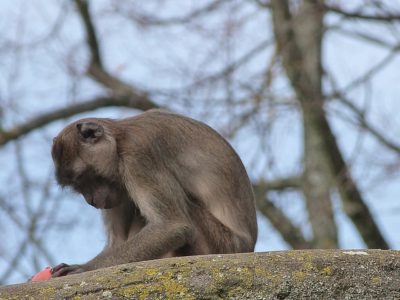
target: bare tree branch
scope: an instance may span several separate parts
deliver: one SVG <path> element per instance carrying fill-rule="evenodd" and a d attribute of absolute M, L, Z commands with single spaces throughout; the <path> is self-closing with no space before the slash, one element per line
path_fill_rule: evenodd
<path fill-rule="evenodd" d="M 397 45 L 388 52 L 387 55 L 382 58 L 379 62 L 375 64 L 366 72 L 361 76 L 348 84 L 342 90 L 344 93 L 352 89 L 353 89 L 366 81 L 375 75 L 389 64 L 398 53 L 400 49 L 400 45 Z"/>
<path fill-rule="evenodd" d="M 277 48 L 282 59 L 283 65 L 297 96 L 303 112 L 304 158 L 304 169 L 302 189 L 309 214 L 309 218 L 314 238 L 314 247 L 321 248 L 337 248 L 337 232 L 331 202 L 331 193 L 332 179 L 323 146 L 323 139 L 316 124 L 312 120 L 312 107 L 318 106 L 322 98 L 321 79 L 322 75 L 321 60 L 321 48 L 323 28 L 323 11 L 311 1 L 303 1 L 296 10 L 291 11 L 289 2 L 285 1 L 271 0 L 274 30 L 277 43 Z"/>
<path fill-rule="evenodd" d="M 360 40 L 365 41 L 374 45 L 386 48 L 394 49 L 399 47 L 399 45 L 394 45 L 391 43 L 385 40 L 380 37 L 375 36 L 361 32 L 353 30 L 348 30 L 347 28 L 337 27 L 333 27 L 332 30 L 339 33 L 347 36 L 352 38 L 356 38 Z"/>
<path fill-rule="evenodd" d="M 122 106 L 140 110 L 147 110 L 152 108 L 156 108 L 160 107 L 145 96 L 141 96 L 137 95 L 136 97 L 124 97 L 108 96 L 95 98 L 91 100 L 79 103 L 47 113 L 32 119 L 23 124 L 18 125 L 8 130 L 4 130 L 0 132 L 0 146 L 4 145 L 9 142 L 18 138 L 34 130 L 57 120 L 70 117 L 76 114 L 97 109 L 103 107 Z"/>
<path fill-rule="evenodd" d="M 337 94 L 339 101 L 343 104 L 355 114 L 359 123 L 359 126 L 367 131 L 381 143 L 389 149 L 399 154 L 400 154 L 400 146 L 394 142 L 390 140 L 385 136 L 376 128 L 369 122 L 368 122 L 364 113 L 350 100 L 341 94 Z"/>
<path fill-rule="evenodd" d="M 294 17 L 290 15 L 288 1 L 271 0 L 274 30 L 284 67 L 303 109 L 303 118 L 308 129 L 312 128 L 313 133 L 320 143 L 319 151 L 323 152 L 324 159 L 329 167 L 329 172 L 335 181 L 343 202 L 344 209 L 354 223 L 368 247 L 385 249 L 389 247 L 383 236 L 351 175 L 351 174 L 338 146 L 325 114 L 324 107 L 324 99 L 321 84 L 321 68 L 320 49 L 321 41 L 318 30 L 322 30 L 322 23 L 317 21 L 317 16 L 320 12 L 316 1 L 304 1 L 299 9 L 299 22 L 304 22 L 303 27 L 292 25 Z M 313 229 L 317 229 L 320 222 L 315 222 Z M 306 187 L 304 191 L 309 193 L 311 191 Z M 310 217 L 318 212 L 310 212 Z M 314 178 L 310 177 L 311 183 Z M 320 167 L 324 169 L 323 163 Z M 318 201 L 318 197 L 313 200 Z"/>
<path fill-rule="evenodd" d="M 224 4 L 230 2 L 229 0 L 215 0 L 199 8 L 195 9 L 186 15 L 166 18 L 159 18 L 152 15 L 147 14 L 139 13 L 135 11 L 131 11 L 127 13 L 123 12 L 126 16 L 142 25 L 147 26 L 165 26 L 187 24 L 185 23 L 193 22 L 194 20 L 220 8 Z"/>
<path fill-rule="evenodd" d="M 269 187 L 262 185 L 253 185 L 255 193 L 256 202 L 258 210 L 265 216 L 278 231 L 282 236 L 285 241 L 294 249 L 302 249 L 313 248 L 312 243 L 306 240 L 303 235 L 300 229 L 294 225 L 287 216 L 266 197 L 266 193 Z"/>
<path fill-rule="evenodd" d="M 229 75 L 235 71 L 240 67 L 247 63 L 252 59 L 258 54 L 265 50 L 270 46 L 273 45 L 273 40 L 270 39 L 263 41 L 252 48 L 247 52 L 240 57 L 235 61 L 229 64 L 223 69 L 204 78 L 200 78 L 192 83 L 184 89 L 192 89 L 193 87 L 197 87 L 206 83 L 210 82 L 214 82 Z"/>
<path fill-rule="evenodd" d="M 370 14 L 364 13 L 361 11 L 347 11 L 340 7 L 336 5 L 330 5 L 328 4 L 324 1 L 320 1 L 320 2 L 327 11 L 335 13 L 343 16 L 347 18 L 358 19 L 367 20 L 367 21 L 390 22 L 396 22 L 400 21 L 400 13 L 388 13 L 380 15 L 381 14 Z"/>
<path fill-rule="evenodd" d="M 102 68 L 103 65 L 99 45 L 96 34 L 95 28 L 92 22 L 89 10 L 88 0 L 74 0 L 77 6 L 81 16 L 82 21 L 84 22 L 84 26 L 86 30 L 87 43 L 91 53 L 91 64 L 95 64 Z"/>
<path fill-rule="evenodd" d="M 75 0 L 81 18 L 86 32 L 86 39 L 91 59 L 87 69 L 88 74 L 101 85 L 110 89 L 113 94 L 120 96 L 127 96 L 133 98 L 147 98 L 146 93 L 137 89 L 133 86 L 112 75 L 104 68 L 99 44 L 94 24 L 90 12 L 88 2 L 87 0 Z M 152 102 L 149 98 L 147 101 Z"/>
<path fill-rule="evenodd" d="M 271 5 L 268 0 L 253 0 L 257 5 L 263 8 L 267 8 L 270 9 L 271 7 Z"/>
<path fill-rule="evenodd" d="M 302 185 L 302 180 L 301 176 L 290 176 L 292 177 L 288 177 L 275 179 L 271 181 L 259 181 L 257 182 L 252 185 L 258 188 L 262 186 L 263 187 L 268 191 L 274 190 L 275 191 L 282 191 L 288 189 L 301 189 Z"/>
<path fill-rule="evenodd" d="M 8 260 L 8 265 L 6 269 L 4 270 L 0 276 L 0 283 L 4 282 L 10 275 L 14 270 L 18 270 L 18 266 L 21 262 L 20 258 L 23 256 L 29 246 L 30 240 L 27 236 L 19 245 L 19 246 L 13 253 L 13 254 L 12 258 Z"/>
<path fill-rule="evenodd" d="M 331 74 L 328 78 L 332 86 L 334 91 L 329 97 L 331 99 L 337 99 L 351 111 L 355 114 L 358 123 L 357 125 L 367 131 L 381 143 L 389 149 L 395 152 L 400 154 L 400 146 L 394 142 L 390 140 L 385 136 L 375 127 L 367 120 L 366 113 L 355 105 L 352 101 L 345 96 L 345 93 L 339 90 L 338 85 Z"/>

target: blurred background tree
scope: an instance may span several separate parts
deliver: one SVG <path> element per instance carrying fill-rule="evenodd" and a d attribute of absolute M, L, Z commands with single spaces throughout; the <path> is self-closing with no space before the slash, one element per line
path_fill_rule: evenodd
<path fill-rule="evenodd" d="M 104 243 L 98 212 L 85 204 L 80 197 L 56 186 L 50 154 L 51 140 L 61 128 L 73 120 L 86 116 L 122 118 L 152 108 L 161 107 L 202 120 L 218 130 L 230 141 L 243 159 L 254 186 L 259 214 L 258 251 L 307 248 L 399 248 L 400 206 L 397 200 L 400 157 L 398 102 L 395 96 L 399 93 L 400 5 L 394 1 L 362 0 L 347 1 L 297 0 L 213 0 L 195 1 L 149 0 L 145 1 L 87 0 L 29 1 L 18 0 L 0 3 L 0 227 L 0 284 L 23 281 L 45 266 L 61 262 L 73 263 L 82 262 L 99 252 Z"/>

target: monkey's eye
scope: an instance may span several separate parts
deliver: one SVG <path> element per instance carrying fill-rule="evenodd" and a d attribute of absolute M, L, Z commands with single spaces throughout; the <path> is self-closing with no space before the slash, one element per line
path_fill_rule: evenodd
<path fill-rule="evenodd" d="M 77 183 L 75 182 L 79 182 L 81 181 L 83 177 L 83 173 L 77 173 L 79 174 L 75 174 L 72 178 L 72 182 Z"/>
<path fill-rule="evenodd" d="M 82 135 L 84 138 L 95 137 L 95 131 L 90 129 L 88 130 L 87 130 L 83 132 L 82 131 Z"/>
<path fill-rule="evenodd" d="M 76 126 L 79 133 L 82 139 L 91 143 L 97 142 L 102 136 L 104 134 L 104 130 L 102 126 L 98 124 L 91 122 L 84 122 L 82 123 L 78 123 Z"/>

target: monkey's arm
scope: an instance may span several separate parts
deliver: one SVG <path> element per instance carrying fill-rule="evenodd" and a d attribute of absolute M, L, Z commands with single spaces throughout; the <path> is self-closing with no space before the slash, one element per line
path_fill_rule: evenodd
<path fill-rule="evenodd" d="M 53 277 L 56 277 L 93 270 L 110 266 L 132 262 L 148 260 L 160 258 L 162 255 L 179 248 L 190 242 L 193 235 L 193 229 L 190 224 L 174 222 L 169 222 L 154 224 L 147 224 L 140 232 L 124 243 L 114 248 L 107 248 L 97 256 L 88 262 L 82 265 L 74 265 L 60 264 L 53 269 Z"/>
<path fill-rule="evenodd" d="M 193 230 L 190 225 L 182 223 L 177 223 L 176 221 L 173 223 L 147 224 L 140 232 L 124 243 L 114 248 L 110 248 L 106 250 L 87 263 L 83 265 L 83 267 L 90 270 L 105 267 L 131 262 L 155 259 L 160 257 L 164 254 L 177 249 L 188 243 L 193 235 Z"/>
<path fill-rule="evenodd" d="M 194 235 L 194 230 L 187 216 L 186 195 L 176 178 L 166 169 L 161 165 L 152 168 L 144 166 L 139 162 L 130 162 L 131 168 L 123 175 L 127 182 L 126 186 L 129 197 L 129 201 L 133 201 L 140 212 L 141 216 L 145 219 L 146 225 L 137 233 L 131 236 L 123 243 L 105 249 L 98 255 L 88 262 L 82 265 L 74 265 L 70 266 L 62 264 L 54 268 L 53 277 L 61 276 L 74 273 L 78 273 L 105 267 L 132 262 L 155 259 L 162 257 L 163 255 L 180 248 L 185 245 L 191 243 Z M 141 172 L 134 173 L 130 170 L 141 170 Z M 111 223 L 116 220 L 110 220 Z"/>

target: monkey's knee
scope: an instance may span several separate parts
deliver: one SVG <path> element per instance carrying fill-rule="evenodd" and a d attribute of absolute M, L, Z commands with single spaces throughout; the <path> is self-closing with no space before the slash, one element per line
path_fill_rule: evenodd
<path fill-rule="evenodd" d="M 238 253 L 253 252 L 255 247 L 255 242 L 251 237 L 245 236 L 241 236 L 236 234 L 234 239 L 235 243 L 235 252 Z"/>
<path fill-rule="evenodd" d="M 191 242 L 193 239 L 195 231 L 194 227 L 190 224 L 184 223 L 180 224 L 177 224 L 174 226 L 175 228 L 176 235 L 186 242 Z"/>

